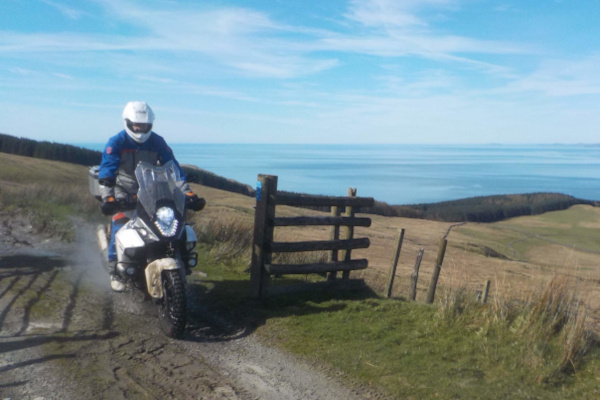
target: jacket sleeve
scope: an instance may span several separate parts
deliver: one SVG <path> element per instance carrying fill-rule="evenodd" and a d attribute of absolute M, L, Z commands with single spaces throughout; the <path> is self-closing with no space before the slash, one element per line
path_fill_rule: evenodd
<path fill-rule="evenodd" d="M 116 176 L 120 163 L 120 149 L 118 143 L 115 138 L 111 138 L 108 142 L 103 152 L 98 177 L 100 189 L 100 193 L 103 200 L 109 197 L 114 197 L 114 187 L 116 183 Z"/>

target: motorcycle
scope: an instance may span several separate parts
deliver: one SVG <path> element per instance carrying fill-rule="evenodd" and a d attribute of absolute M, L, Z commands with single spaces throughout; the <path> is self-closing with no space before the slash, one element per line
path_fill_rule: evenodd
<path fill-rule="evenodd" d="M 135 172 L 139 187 L 136 203 L 122 203 L 120 209 L 131 219 L 115 234 L 115 243 L 117 255 L 116 273 L 128 290 L 138 289 L 157 306 L 159 325 L 166 335 L 173 338 L 181 338 L 185 329 L 187 308 L 186 277 L 197 263 L 197 253 L 192 252 L 197 242 L 197 238 L 191 226 L 185 223 L 186 207 L 186 196 L 179 184 L 182 180 L 178 169 L 172 161 L 166 163 L 162 166 L 156 166 L 142 161 L 137 166 Z M 101 252 L 105 257 L 110 235 L 110 223 L 108 231 L 102 225 L 98 227 L 98 241 Z M 98 190 L 90 180 L 90 189 L 97 198 Z M 89 175 L 97 177 L 97 167 L 91 167 Z"/>

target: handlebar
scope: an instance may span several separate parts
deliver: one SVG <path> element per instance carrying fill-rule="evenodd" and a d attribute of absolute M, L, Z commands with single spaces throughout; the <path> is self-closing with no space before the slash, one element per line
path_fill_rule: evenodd
<path fill-rule="evenodd" d="M 119 212 L 123 212 L 128 211 L 135 210 L 137 205 L 137 201 L 128 201 L 123 199 L 112 202 L 108 204 L 111 204 L 107 207 L 107 203 L 103 203 L 102 210 L 105 215 L 110 215 Z M 186 198 L 185 207 L 188 210 L 199 211 L 203 209 L 206 203 L 204 199 L 195 196 Z"/>
<path fill-rule="evenodd" d="M 123 200 L 119 201 L 116 201 L 116 205 L 115 210 L 118 212 L 129 211 L 134 210 L 136 209 L 137 201 L 134 202 L 130 202 Z"/>

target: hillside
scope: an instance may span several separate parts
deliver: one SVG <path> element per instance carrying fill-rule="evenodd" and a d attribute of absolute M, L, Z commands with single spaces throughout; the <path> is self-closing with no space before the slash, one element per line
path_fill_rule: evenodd
<path fill-rule="evenodd" d="M 389 398 L 570 399 L 594 398 L 600 366 L 594 336 L 583 336 L 585 349 L 571 357 L 576 373 L 562 362 L 563 349 L 582 348 L 565 345 L 563 333 L 538 334 L 518 321 L 530 321 L 530 314 L 517 314 L 515 306 L 525 300 L 533 303 L 543 286 L 563 276 L 579 296 L 575 300 L 593 316 L 598 317 L 600 293 L 600 256 L 600 214 L 595 206 L 579 205 L 564 211 L 515 218 L 491 224 L 471 223 L 457 225 L 445 222 L 373 215 L 371 228 L 357 228 L 356 236 L 369 236 L 372 245 L 356 256 L 369 258 L 369 269 L 355 275 L 365 277 L 372 291 L 356 294 L 311 294 L 274 298 L 261 304 L 249 301 L 247 271 L 250 245 L 231 241 L 231 234 L 252 235 L 254 198 L 192 183 L 195 191 L 207 199 L 207 208 L 193 217 L 194 227 L 202 243 L 198 248 L 200 264 L 190 282 L 194 304 L 202 305 L 190 315 L 189 335 L 183 343 L 164 343 L 154 333 L 150 316 L 119 303 L 109 320 L 99 314 L 113 306 L 107 293 L 95 293 L 99 285 L 87 283 L 87 275 L 66 262 L 40 263 L 48 269 L 27 280 L 9 275 L 18 271 L 5 267 L 13 259 L 0 256 L 5 276 L 0 280 L 8 307 L 1 312 L 11 335 L 20 340 L 21 334 L 34 335 L 44 344 L 32 359 L 45 359 L 40 365 L 48 367 L 41 375 L 48 381 L 48 370 L 67 374 L 72 382 L 86 382 L 84 387 L 111 391 L 123 379 L 135 379 L 162 394 L 170 385 L 180 391 L 193 390 L 193 385 L 210 390 L 191 376 L 182 380 L 176 374 L 161 381 L 147 380 L 165 360 L 173 360 L 183 374 L 203 368 L 205 358 L 194 358 L 195 351 L 221 361 L 225 347 L 229 361 L 237 365 L 235 355 L 262 346 L 246 338 L 282 348 L 300 356 L 314 368 L 342 379 L 357 390 L 360 398 Z M 0 153 L 0 207 L 6 216 L 31 215 L 29 206 L 38 207 L 36 200 L 46 200 L 41 206 L 57 218 L 75 213 L 81 218 L 99 218 L 98 203 L 87 194 L 87 167 Z M 440 239 L 448 233 L 448 245 L 434 307 L 423 304 Z M 397 232 L 401 227 L 406 229 L 392 300 L 378 298 L 387 280 Z M 330 230 L 323 227 L 276 229 L 279 240 L 328 239 Z M 418 249 L 426 250 L 418 280 L 417 303 L 404 301 Z M 225 378 L 211 373 L 210 378 L 234 388 L 248 372 L 239 368 Z M 486 279 L 492 283 L 489 307 L 473 302 Z M 278 206 L 277 215 L 325 215 L 321 211 Z M 214 251 L 221 240 L 225 250 L 235 256 L 228 258 Z M 104 303 L 100 311 L 83 298 L 89 297 Z M 52 326 L 47 315 L 65 316 Z M 254 361 L 254 371 L 262 365 L 260 354 Z M 1 366 L 21 372 L 20 364 Z M 8 351 L 8 360 L 16 360 L 16 352 Z M 218 345 L 212 354 L 205 346 L 213 344 Z M 65 308 L 48 313 L 53 304 Z M 96 345 L 96 330 L 104 337 Z M 304 392 L 300 398 L 317 398 Z M 45 224 L 39 231 L 50 235 Z M 32 257 L 24 260 L 31 263 L 39 259 Z"/>
<path fill-rule="evenodd" d="M 99 163 L 101 158 L 100 152 L 94 151 L 76 146 L 45 141 L 40 141 L 24 138 L 20 138 L 0 133 L 0 152 L 43 159 L 68 162 L 81 165 L 94 165 Z"/>
<path fill-rule="evenodd" d="M 578 204 L 596 205 L 596 202 L 581 199 L 559 193 L 527 193 L 521 194 L 482 196 L 436 203 L 399 206 L 390 206 L 395 212 L 395 216 L 441 220 L 451 222 L 494 222 L 525 215 L 536 215 L 552 211 L 563 210 Z"/>

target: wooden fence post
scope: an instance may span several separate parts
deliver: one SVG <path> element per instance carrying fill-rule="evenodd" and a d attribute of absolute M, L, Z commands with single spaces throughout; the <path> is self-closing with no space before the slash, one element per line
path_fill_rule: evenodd
<path fill-rule="evenodd" d="M 254 226 L 254 237 L 252 251 L 252 259 L 250 283 L 251 287 L 251 296 L 254 298 L 260 298 L 264 297 L 269 281 L 269 276 L 264 269 L 264 266 L 271 263 L 271 253 L 267 250 L 265 245 L 271 243 L 273 239 L 273 230 L 274 226 L 273 222 L 275 209 L 275 197 L 277 190 L 277 176 L 265 175 L 258 175 L 256 193 L 255 221 Z"/>
<path fill-rule="evenodd" d="M 354 280 L 348 278 L 342 281 L 329 282 L 329 279 L 335 279 L 338 271 L 346 272 L 368 268 L 367 258 L 350 260 L 350 250 L 368 248 L 370 244 L 369 238 L 358 238 L 340 239 L 340 227 L 370 227 L 371 218 L 340 216 L 340 210 L 345 209 L 347 213 L 353 214 L 352 209 L 356 207 L 373 207 L 374 198 L 343 197 L 325 196 L 293 195 L 277 192 L 277 176 L 258 175 L 255 217 L 255 222 L 250 283 L 251 296 L 255 298 L 263 298 L 268 295 L 286 293 L 302 290 L 317 290 L 339 288 L 357 289 L 364 287 L 364 280 Z M 333 226 L 330 240 L 295 241 L 289 242 L 273 242 L 273 232 L 275 228 L 284 226 Z M 273 264 L 272 253 L 303 252 L 310 251 L 329 251 L 329 262 Z M 317 282 L 298 285 L 270 286 L 271 275 L 306 274 L 328 274 L 328 282 Z M 275 217 L 275 206 L 288 206 L 297 207 L 308 206 L 332 208 L 332 215 L 327 217 L 319 216 Z M 341 251 L 345 251 L 344 260 L 340 261 Z M 349 234 L 353 234 L 353 230 L 348 230 Z"/>
<path fill-rule="evenodd" d="M 389 298 L 391 297 L 395 275 L 403 241 L 405 230 L 403 227 L 398 233 L 395 250 L 391 265 L 389 279 L 388 277 L 388 282 L 386 290 L 386 297 Z"/>
<path fill-rule="evenodd" d="M 354 226 L 346 226 L 345 232 L 344 239 L 349 240 L 353 239 L 354 233 Z M 353 218 L 355 214 L 353 206 L 346 206 L 345 212 L 345 216 Z M 349 261 L 351 258 L 351 248 L 341 253 L 345 256 L 343 257 L 344 261 Z M 357 188 L 348 188 L 347 195 L 349 197 L 356 197 L 357 192 Z M 350 276 L 350 271 L 342 271 L 342 279 L 348 280 Z"/>
<path fill-rule="evenodd" d="M 339 239 L 339 233 L 340 229 L 339 225 L 335 225 L 331 227 L 330 240 L 334 241 Z M 338 262 L 338 250 L 331 250 L 328 258 L 329 262 Z M 340 217 L 340 210 L 338 206 L 331 206 L 331 217 Z M 333 271 L 328 273 L 327 280 L 330 281 L 335 281 L 337 277 L 337 271 Z"/>
<path fill-rule="evenodd" d="M 490 280 L 487 280 L 484 285 L 484 288 L 481 300 L 482 304 L 486 304 L 490 287 Z"/>
<path fill-rule="evenodd" d="M 424 252 L 424 248 L 421 248 L 417 256 L 413 271 L 411 275 L 411 279 L 409 295 L 409 300 L 413 301 L 416 299 L 417 287 L 418 277 L 420 266 Z"/>
<path fill-rule="evenodd" d="M 447 240 L 443 238 L 440 242 L 440 246 L 438 252 L 436 263 L 431 280 L 430 286 L 427 295 L 426 303 L 431 304 L 434 302 L 435 293 L 444 256 L 447 244 Z"/>

